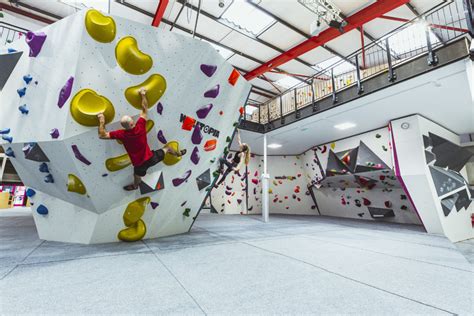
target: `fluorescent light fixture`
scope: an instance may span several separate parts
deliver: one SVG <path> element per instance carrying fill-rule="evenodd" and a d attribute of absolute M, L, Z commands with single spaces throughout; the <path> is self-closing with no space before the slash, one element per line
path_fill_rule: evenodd
<path fill-rule="evenodd" d="M 333 126 L 337 129 L 344 130 L 355 127 L 357 125 L 355 124 L 350 122 L 347 122 L 343 123 L 335 125 Z"/>
<path fill-rule="evenodd" d="M 280 144 L 274 143 L 270 143 L 272 144 L 268 144 L 267 147 L 272 149 L 276 149 L 282 147 L 282 145 Z"/>

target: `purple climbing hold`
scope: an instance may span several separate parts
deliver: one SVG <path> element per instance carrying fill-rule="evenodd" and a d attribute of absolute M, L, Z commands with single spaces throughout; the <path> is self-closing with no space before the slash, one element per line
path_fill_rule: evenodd
<path fill-rule="evenodd" d="M 199 150 L 197 146 L 195 146 L 193 150 L 190 158 L 192 162 L 196 165 L 199 163 L 200 159 L 200 155 Z"/>
<path fill-rule="evenodd" d="M 187 202 L 188 201 L 185 201 L 179 206 L 183 207 Z"/>
<path fill-rule="evenodd" d="M 60 135 L 59 130 L 56 128 L 55 128 L 51 130 L 50 133 L 50 134 L 53 139 L 57 139 Z"/>
<path fill-rule="evenodd" d="M 194 131 L 193 131 L 191 139 L 193 144 L 198 145 L 200 144 L 203 138 L 203 136 L 201 132 L 201 129 L 199 124 L 196 124 L 195 128 L 194 126 Z"/>
<path fill-rule="evenodd" d="M 233 193 L 230 191 L 225 191 L 225 193 L 228 197 L 229 196 Z"/>
<path fill-rule="evenodd" d="M 201 107 L 196 111 L 198 118 L 202 119 L 206 118 L 212 108 L 213 108 L 213 104 L 209 104 Z"/>
<path fill-rule="evenodd" d="M 77 146 L 78 145 L 71 145 L 73 151 L 76 158 L 80 161 L 87 165 L 89 165 L 92 163 L 82 155 Z"/>
<path fill-rule="evenodd" d="M 157 106 L 157 110 L 158 114 L 162 115 L 163 110 L 163 106 L 161 102 L 158 102 Z"/>
<path fill-rule="evenodd" d="M 3 134 L 2 139 L 8 141 L 10 143 L 12 143 L 13 139 L 13 137 L 5 135 L 4 136 Z"/>
<path fill-rule="evenodd" d="M 26 87 L 19 89 L 17 89 L 17 92 L 20 97 L 23 97 L 26 93 Z"/>
<path fill-rule="evenodd" d="M 59 108 L 62 108 L 65 103 L 69 97 L 71 93 L 74 80 L 74 77 L 70 76 L 64 85 L 61 89 L 59 95 L 58 102 L 57 104 Z"/>
<path fill-rule="evenodd" d="M 0 134 L 3 134 L 1 135 L 5 134 L 9 134 L 10 132 L 10 128 L 5 128 L 0 130 Z"/>
<path fill-rule="evenodd" d="M 11 147 L 8 147 L 5 152 L 5 155 L 8 157 L 15 158 L 15 156 L 14 152 Z"/>
<path fill-rule="evenodd" d="M 211 98 L 215 98 L 217 97 L 219 93 L 220 86 L 218 83 L 217 85 L 204 93 L 204 97 Z"/>
<path fill-rule="evenodd" d="M 214 74 L 217 69 L 217 67 L 216 65 L 202 64 L 200 66 L 201 71 L 207 76 L 210 77 Z"/>
<path fill-rule="evenodd" d="M 231 191 L 232 189 L 232 187 L 228 186 L 226 186 L 226 190 L 227 190 Z"/>
<path fill-rule="evenodd" d="M 242 200 L 241 199 L 237 199 L 237 203 L 240 205 L 242 202 Z"/>
<path fill-rule="evenodd" d="M 184 175 L 178 178 L 174 178 L 172 181 L 172 182 L 175 187 L 180 185 L 187 180 L 190 176 L 192 172 L 193 171 L 189 170 L 185 172 Z"/>
<path fill-rule="evenodd" d="M 41 32 L 33 33 L 35 32 L 28 31 L 25 38 L 26 42 L 30 48 L 29 56 L 32 57 L 37 57 L 37 56 L 40 52 L 45 41 L 47 37 L 46 33 Z"/>
<path fill-rule="evenodd" d="M 42 163 L 41 163 L 39 167 L 39 171 L 43 173 L 49 173 L 49 169 L 47 164 L 44 162 Z"/>
<path fill-rule="evenodd" d="M 162 143 L 165 144 L 167 143 L 166 137 L 165 139 L 162 129 L 161 131 L 160 129 L 157 135 L 158 140 Z"/>
<path fill-rule="evenodd" d="M 31 75 L 25 75 L 24 77 L 23 75 L 23 79 L 27 85 L 28 84 L 33 80 L 31 79 L 33 79 Z"/>
<path fill-rule="evenodd" d="M 159 203 L 155 202 L 150 202 L 152 209 L 156 209 L 159 205 Z"/>
<path fill-rule="evenodd" d="M 46 175 L 44 178 L 44 182 L 49 183 L 54 183 L 54 179 L 52 175 L 50 174 Z"/>
<path fill-rule="evenodd" d="M 29 113 L 29 109 L 28 109 L 26 104 L 24 104 L 18 107 L 18 108 L 21 113 L 27 115 Z"/>
<path fill-rule="evenodd" d="M 102 174 L 102 177 L 107 177 L 108 175 L 109 174 L 106 173 Z"/>

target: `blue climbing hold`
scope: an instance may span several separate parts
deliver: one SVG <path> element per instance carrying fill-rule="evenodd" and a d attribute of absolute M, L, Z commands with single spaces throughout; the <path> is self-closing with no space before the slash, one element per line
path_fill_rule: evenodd
<path fill-rule="evenodd" d="M 9 157 L 15 158 L 15 156 L 14 152 L 11 147 L 8 147 L 5 152 L 6 156 Z"/>
<path fill-rule="evenodd" d="M 31 75 L 25 75 L 24 77 L 23 75 L 23 79 L 27 85 L 28 84 L 33 80 L 31 79 L 33 79 Z"/>
<path fill-rule="evenodd" d="M 29 187 L 26 191 L 26 193 L 27 197 L 31 197 L 30 198 L 34 196 L 36 193 L 36 191 L 30 188 Z"/>
<path fill-rule="evenodd" d="M 0 130 L 0 134 L 9 134 L 10 132 L 10 128 L 5 128 Z"/>
<path fill-rule="evenodd" d="M 44 162 L 42 163 L 41 163 L 39 167 L 39 171 L 43 173 L 49 173 L 49 169 L 47 164 Z"/>
<path fill-rule="evenodd" d="M 24 105 L 19 106 L 19 108 L 18 108 L 22 114 L 26 114 L 25 115 L 29 113 L 29 111 L 26 104 L 22 104 Z"/>
<path fill-rule="evenodd" d="M 8 141 L 10 143 L 12 143 L 13 139 L 13 137 L 5 135 L 4 136 L 3 134 L 2 139 Z"/>
<path fill-rule="evenodd" d="M 16 50 L 12 48 L 8 48 L 8 53 L 12 53 L 17 52 Z"/>
<path fill-rule="evenodd" d="M 47 215 L 48 213 L 48 208 L 42 204 L 40 204 L 37 208 L 37 213 L 43 215 Z"/>
<path fill-rule="evenodd" d="M 50 174 L 46 175 L 44 178 L 44 182 L 49 183 L 54 183 L 54 179 L 52 175 Z"/>
<path fill-rule="evenodd" d="M 19 89 L 17 89 L 17 92 L 20 97 L 23 97 L 26 93 L 26 87 Z"/>

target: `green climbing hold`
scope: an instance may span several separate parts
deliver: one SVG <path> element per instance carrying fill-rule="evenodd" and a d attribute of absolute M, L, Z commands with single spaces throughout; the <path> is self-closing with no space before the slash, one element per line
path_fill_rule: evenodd
<path fill-rule="evenodd" d="M 225 157 L 229 152 L 229 149 L 226 147 L 225 146 L 224 153 Z"/>
<path fill-rule="evenodd" d="M 212 163 L 214 163 L 216 160 L 216 158 L 213 158 L 209 161 Z"/>
<path fill-rule="evenodd" d="M 217 170 L 213 172 L 213 177 L 215 177 L 219 176 L 220 172 Z"/>
<path fill-rule="evenodd" d="M 385 152 L 386 151 L 388 150 L 386 146 L 383 145 L 382 148 Z"/>
<path fill-rule="evenodd" d="M 190 208 L 186 208 L 184 212 L 183 213 L 184 216 L 189 217 L 190 215 L 190 211 L 191 209 Z"/>
<path fill-rule="evenodd" d="M 0 18 L 3 18 L 4 16 L 4 15 L 1 11 L 0 13 Z"/>
<path fill-rule="evenodd" d="M 239 123 L 237 122 L 236 122 L 232 125 L 235 127 L 237 127 Z"/>
<path fill-rule="evenodd" d="M 377 138 L 381 138 L 381 135 L 377 133 L 375 137 Z"/>
<path fill-rule="evenodd" d="M 227 136 L 226 141 L 227 142 L 231 142 L 231 140 L 232 140 L 230 136 Z"/>

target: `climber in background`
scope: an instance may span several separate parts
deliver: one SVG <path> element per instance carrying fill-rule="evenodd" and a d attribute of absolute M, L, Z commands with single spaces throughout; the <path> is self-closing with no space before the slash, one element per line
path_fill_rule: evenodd
<path fill-rule="evenodd" d="M 119 130 L 108 132 L 105 128 L 105 118 L 103 113 L 98 114 L 99 124 L 98 134 L 100 139 L 117 139 L 122 141 L 127 152 L 134 167 L 134 182 L 124 187 L 124 190 L 131 191 L 137 189 L 141 181 L 141 177 L 145 176 L 148 169 L 153 166 L 162 161 L 167 153 L 179 157 L 186 154 L 186 148 L 178 152 L 167 146 L 157 150 L 150 150 L 147 140 L 146 124 L 148 109 L 148 101 L 146 95 L 146 89 L 142 88 L 139 92 L 142 102 L 141 104 L 142 108 L 139 118 L 135 123 L 131 116 L 125 115 L 122 117 L 120 122 L 123 128 Z"/>
<path fill-rule="evenodd" d="M 216 188 L 222 183 L 230 172 L 233 171 L 237 174 L 240 169 L 244 161 L 247 166 L 250 160 L 250 147 L 245 143 L 241 143 L 240 132 L 241 131 L 237 130 L 237 139 L 239 146 L 239 151 L 236 152 L 230 161 L 227 160 L 226 157 L 222 157 L 218 160 L 220 164 L 219 171 L 221 174 L 221 178 L 215 185 Z M 227 170 L 224 170 L 224 165 L 227 166 Z"/>

